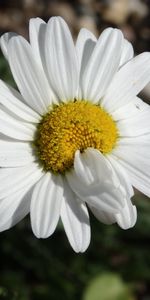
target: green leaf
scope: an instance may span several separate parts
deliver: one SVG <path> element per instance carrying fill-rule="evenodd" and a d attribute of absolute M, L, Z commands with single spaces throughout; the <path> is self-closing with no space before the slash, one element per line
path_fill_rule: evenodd
<path fill-rule="evenodd" d="M 104 273 L 104 274 L 93 279 L 92 280 L 89 284 L 83 296 L 83 300 L 134 300 L 134 299 L 129 289 L 121 279 L 118 275 L 111 273 Z"/>

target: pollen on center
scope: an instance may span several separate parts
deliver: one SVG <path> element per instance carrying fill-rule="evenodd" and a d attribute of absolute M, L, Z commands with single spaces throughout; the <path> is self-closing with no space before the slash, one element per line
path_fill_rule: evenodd
<path fill-rule="evenodd" d="M 54 106 L 42 119 L 38 126 L 35 141 L 34 143 L 37 155 L 46 170 L 49 170 L 55 173 L 63 173 L 73 166 L 74 157 L 76 150 L 80 150 L 82 152 L 89 147 L 97 149 L 104 154 L 109 153 L 113 148 L 115 146 L 118 135 L 116 124 L 110 115 L 99 106 L 84 100 L 80 101 L 75 101 L 73 102 L 63 103 L 58 106 Z"/>

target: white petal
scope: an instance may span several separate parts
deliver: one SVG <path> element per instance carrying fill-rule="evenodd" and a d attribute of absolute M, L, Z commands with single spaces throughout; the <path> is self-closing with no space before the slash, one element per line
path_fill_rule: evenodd
<path fill-rule="evenodd" d="M 31 187 L 26 188 L 28 189 L 24 189 L 9 196 L 0 201 L 0 231 L 3 231 L 8 229 L 15 225 L 21 220 L 29 213 L 31 197 Z"/>
<path fill-rule="evenodd" d="M 17 36 L 17 34 L 13 32 L 10 32 L 3 34 L 0 39 L 0 43 L 1 49 L 3 53 L 3 54 L 7 60 L 8 58 L 8 43 L 11 38 L 15 36 Z"/>
<path fill-rule="evenodd" d="M 92 148 L 88 148 L 84 153 L 80 153 L 79 149 L 75 154 L 74 165 L 74 167 L 75 171 L 80 180 L 87 185 L 93 183 L 99 183 L 99 181 L 107 181 L 110 176 L 111 178 L 112 174 L 110 167 L 105 159 L 104 155 L 103 155 L 97 150 Z"/>
<path fill-rule="evenodd" d="M 23 37 L 19 36 L 18 37 L 14 37 L 9 41 L 8 48 L 9 63 L 15 80 L 21 93 L 25 100 L 27 104 L 33 108 L 37 112 L 41 114 L 45 113 L 47 109 L 48 103 L 51 104 L 50 98 L 46 87 L 44 78 L 42 76 L 40 67 L 38 66 L 30 45 Z"/>
<path fill-rule="evenodd" d="M 134 137 L 149 133 L 150 133 L 150 111 L 145 111 L 147 112 L 140 112 L 140 116 L 136 116 L 132 118 L 123 120 L 119 122 L 118 122 L 117 126 L 119 131 L 120 137 Z"/>
<path fill-rule="evenodd" d="M 7 142 L 12 142 L 13 141 L 14 143 L 14 139 L 13 139 L 9 137 L 4 135 L 0 132 L 0 139 Z M 18 142 L 18 141 L 17 140 L 17 142 Z"/>
<path fill-rule="evenodd" d="M 105 96 L 101 102 L 101 105 L 110 113 L 111 113 L 123 106 L 131 102 L 135 97 L 146 85 L 150 80 L 150 55 L 147 51 L 147 53 L 143 53 L 137 56 L 124 65 L 116 74 Z"/>
<path fill-rule="evenodd" d="M 46 88 L 49 95 L 48 103 L 47 104 L 49 105 L 51 99 L 51 102 L 57 104 L 58 102 L 55 95 L 50 87 L 45 71 L 43 67 L 44 61 L 44 50 L 45 44 L 46 24 L 42 19 L 38 18 L 31 18 L 29 24 L 29 34 L 30 42 L 33 52 L 35 58 L 41 70 L 41 75 L 45 83 Z"/>
<path fill-rule="evenodd" d="M 0 109 L 0 132 L 3 134 L 12 138 L 19 139 L 19 140 L 32 141 L 34 137 L 34 135 L 36 128 L 33 124 L 21 122 L 12 117 L 7 113 L 4 110 Z"/>
<path fill-rule="evenodd" d="M 91 234 L 90 230 L 89 217 L 87 209 L 85 203 L 81 201 L 79 201 L 68 185 L 69 184 L 65 183 L 64 190 L 64 198 L 62 204 L 61 213 L 61 217 L 64 227 L 66 233 L 69 241 L 71 245 L 75 252 L 83 252 L 88 248 L 90 241 Z"/>
<path fill-rule="evenodd" d="M 35 163 L 32 163 L 28 165 L 23 167 L 13 168 L 1 168 L 0 171 L 0 199 L 7 197 L 8 197 L 14 193 L 18 192 L 23 189 L 27 188 L 28 186 L 30 187 L 40 179 L 43 175 L 43 173 L 40 167 Z"/>
<path fill-rule="evenodd" d="M 94 48 L 96 44 L 97 39 L 96 38 L 91 32 L 84 28 L 82 29 L 81 29 L 77 38 L 76 45 L 76 49 L 78 61 L 79 67 L 81 73 L 81 69 L 82 67 L 82 72 L 84 71 L 88 61 L 89 60 Z"/>
<path fill-rule="evenodd" d="M 87 99 L 92 101 L 93 103 L 97 103 L 100 99 L 105 93 L 111 81 L 119 66 L 123 40 L 122 32 L 116 29 L 109 28 L 104 31 L 101 35 L 95 47 L 89 62 L 87 62 L 87 66 L 84 73 L 82 77 L 81 86 L 82 91 L 83 99 Z"/>
<path fill-rule="evenodd" d="M 78 62 L 80 73 L 79 83 L 80 85 L 80 80 L 82 77 L 83 72 L 84 74 L 85 69 L 95 47 L 97 39 L 96 38 L 91 32 L 84 28 L 82 29 L 81 29 L 77 38 L 76 45 L 76 50 L 77 54 Z M 80 87 L 79 88 L 76 98 L 78 99 L 82 99 L 82 95 Z"/>
<path fill-rule="evenodd" d="M 147 134 L 135 137 L 123 137 L 120 139 L 119 140 L 117 147 L 121 148 L 122 147 L 132 147 L 131 150 L 131 151 L 133 150 L 139 152 L 141 156 L 143 155 L 143 151 L 149 148 L 150 146 L 150 133 L 148 134 Z M 144 152 L 144 156 L 150 155 L 150 152 L 148 151 L 147 150 L 145 154 Z M 112 152 L 115 154 L 117 148 Z"/>
<path fill-rule="evenodd" d="M 114 158 L 125 168 L 128 173 L 130 179 L 133 186 L 148 196 L 150 196 L 150 175 L 149 177 L 150 171 L 150 150 L 149 152 L 150 146 L 150 134 L 142 136 L 141 136 L 134 138 L 129 138 L 121 139 L 120 141 L 120 145 L 114 149 L 113 154 Z"/>
<path fill-rule="evenodd" d="M 149 105 L 145 103 L 137 97 L 135 98 L 137 99 L 133 99 L 133 103 L 124 106 L 116 111 L 116 112 L 112 114 L 112 116 L 118 119 L 117 126 L 119 130 L 119 135 L 122 137 L 132 137 L 150 133 L 150 107 Z"/>
<path fill-rule="evenodd" d="M 111 155 L 108 155 L 109 159 L 114 170 L 122 187 L 122 189 L 124 196 L 124 200 L 125 205 L 118 213 L 113 216 L 118 224 L 121 228 L 126 229 L 133 227 L 135 225 L 137 217 L 137 213 L 136 208 L 134 205 L 132 205 L 130 198 L 134 195 L 134 191 L 132 187 L 130 179 L 128 176 L 128 174 L 122 166 L 115 160 L 113 158 Z"/>
<path fill-rule="evenodd" d="M 69 184 L 71 188 L 77 196 L 79 198 L 86 202 L 87 202 L 87 204 L 92 206 L 103 211 L 106 211 L 110 213 L 114 213 L 121 209 L 124 205 L 124 200 L 120 191 L 112 185 L 110 184 L 101 184 L 103 183 L 89 185 L 85 186 L 82 184 L 76 174 L 72 172 L 71 172 L 67 175 L 67 179 Z"/>
<path fill-rule="evenodd" d="M 108 225 L 112 224 L 116 222 L 115 215 L 111 213 L 102 211 L 97 209 L 98 208 L 93 207 L 89 205 L 90 209 L 96 218 L 103 223 Z"/>
<path fill-rule="evenodd" d="M 131 228 L 135 225 L 137 218 L 137 211 L 135 206 L 133 205 L 132 204 L 130 200 L 127 201 L 129 202 L 126 202 L 125 206 L 120 213 L 116 214 L 116 216 L 115 217 L 118 224 L 122 229 L 127 229 Z"/>
<path fill-rule="evenodd" d="M 31 221 L 32 229 L 35 235 L 39 238 L 46 238 L 50 236 L 54 231 L 57 225 L 59 218 L 60 214 L 61 202 L 62 202 L 63 190 L 61 177 L 57 175 L 57 176 L 54 175 L 49 172 L 47 172 L 43 177 L 35 186 L 32 197 L 31 202 Z"/>
<path fill-rule="evenodd" d="M 129 199 L 134 195 L 134 191 L 131 184 L 130 180 L 128 176 L 128 174 L 124 168 L 115 160 L 114 159 L 112 155 L 107 155 L 107 158 L 110 162 L 113 169 L 116 174 L 118 181 L 119 179 L 120 185 L 121 185 L 123 190 L 124 190 L 124 194 L 126 199 L 129 198 Z"/>
<path fill-rule="evenodd" d="M 0 140 L 0 167 L 14 167 L 23 166 L 32 162 L 35 161 L 36 158 L 33 153 L 33 150 L 30 144 L 28 143 L 4 141 L 5 140 Z"/>
<path fill-rule="evenodd" d="M 117 147 L 113 150 L 112 154 L 116 157 L 117 157 L 118 161 L 123 161 L 127 163 L 140 171 L 144 174 L 148 176 L 150 171 L 150 153 L 149 149 L 150 145 L 150 135 L 146 135 L 141 137 L 133 138 L 129 138 L 121 139 L 120 142 Z"/>
<path fill-rule="evenodd" d="M 122 66 L 126 63 L 131 59 L 133 58 L 134 54 L 133 48 L 131 43 L 129 42 L 125 39 L 124 38 L 124 42 L 121 56 L 120 65 L 121 66 Z"/>
<path fill-rule="evenodd" d="M 90 206 L 90 208 L 96 217 L 101 221 L 106 224 L 111 224 L 117 222 L 119 226 L 123 228 L 123 229 L 127 229 L 133 227 L 135 224 L 137 216 L 136 210 L 135 206 L 133 206 L 130 200 L 134 193 L 133 189 L 131 185 L 130 179 L 122 166 L 115 160 L 114 160 L 112 156 L 108 155 L 107 157 L 109 160 L 115 173 L 116 173 L 117 178 L 120 183 L 122 190 L 122 197 L 124 197 L 124 203 L 125 203 L 124 207 L 119 210 L 118 213 L 110 213 L 107 211 L 102 211 L 99 209 L 94 208 Z"/>
<path fill-rule="evenodd" d="M 105 158 L 98 150 L 94 149 L 88 149 L 83 153 L 76 152 L 74 164 L 74 170 L 70 170 L 66 175 L 69 184 L 78 197 L 92 206 L 97 207 L 102 210 L 112 212 L 119 210 L 124 206 L 124 200 L 122 194 L 122 190 L 119 183 L 116 179 L 113 173 L 109 163 Z"/>
<path fill-rule="evenodd" d="M 132 102 L 129 103 L 121 107 L 113 112 L 112 115 L 113 120 L 118 121 L 120 121 L 132 118 L 138 116 L 140 116 L 140 114 L 148 110 L 149 110 L 150 106 L 143 101 L 138 97 L 137 96 L 132 99 Z"/>
<path fill-rule="evenodd" d="M 117 126 L 119 130 L 119 135 L 122 137 L 130 137 L 139 136 L 145 134 L 150 133 L 150 106 L 139 99 L 139 100 L 135 102 L 132 107 L 131 104 L 129 108 L 132 111 L 127 114 L 126 113 L 126 107 L 125 109 L 124 118 L 117 122 Z"/>
<path fill-rule="evenodd" d="M 3 105 L 14 114 L 18 117 L 24 120 L 29 122 L 33 122 L 38 123 L 40 119 L 40 115 L 38 114 L 34 111 L 28 106 L 23 103 L 23 99 L 21 95 L 14 89 L 5 83 L 1 80 L 0 81 L 0 103 Z"/>
<path fill-rule="evenodd" d="M 59 17 L 54 17 L 49 20 L 47 27 L 46 38 L 45 53 L 46 65 L 50 83 L 55 92 L 59 99 L 63 101 L 71 100 L 75 97 L 78 85 L 78 80 L 77 59 L 74 44 L 68 27 L 64 20 Z"/>
<path fill-rule="evenodd" d="M 35 58 L 40 66 L 42 65 L 41 56 L 41 50 L 39 45 L 40 41 L 40 38 L 42 38 L 42 35 L 45 35 L 46 28 L 46 24 L 43 20 L 38 17 L 36 18 L 31 18 L 29 24 L 29 37 L 31 46 L 33 50 L 33 52 L 35 56 Z"/>

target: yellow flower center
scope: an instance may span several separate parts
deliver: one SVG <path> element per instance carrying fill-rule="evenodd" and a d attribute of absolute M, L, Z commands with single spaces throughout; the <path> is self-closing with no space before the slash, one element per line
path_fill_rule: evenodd
<path fill-rule="evenodd" d="M 99 106 L 86 101 L 76 101 L 70 102 L 56 106 L 44 116 L 43 117 L 37 129 L 37 133 L 35 141 L 36 150 L 37 154 L 45 169 L 57 173 L 63 173 L 71 167 L 73 166 L 74 157 L 76 150 L 80 150 L 82 152 L 89 147 L 97 149 L 104 154 L 109 153 L 113 148 L 115 146 L 118 135 L 116 124 L 110 115 Z"/>

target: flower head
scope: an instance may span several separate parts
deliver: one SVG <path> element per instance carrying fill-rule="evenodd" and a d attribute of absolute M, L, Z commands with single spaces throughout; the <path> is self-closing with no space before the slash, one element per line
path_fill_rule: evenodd
<path fill-rule="evenodd" d="M 133 49 L 131 45 L 123 36 L 120 30 L 109 28 L 105 30 L 98 39 L 86 29 L 82 29 L 79 33 L 76 43 L 74 43 L 67 25 L 61 17 L 52 17 L 47 24 L 39 18 L 31 19 L 29 30 L 30 44 L 22 37 L 12 33 L 4 34 L 1 38 L 1 48 L 9 64 L 20 93 L 0 80 L 0 167 L 0 231 L 6 230 L 18 222 L 30 212 L 32 229 L 35 235 L 40 238 L 47 238 L 53 233 L 60 217 L 71 245 L 76 252 L 84 252 L 88 247 L 90 240 L 90 227 L 87 206 L 98 219 L 104 223 L 109 224 L 116 223 L 124 229 L 134 226 L 137 216 L 136 208 L 131 201 L 133 194 L 133 186 L 150 197 L 149 183 L 150 161 L 150 107 L 136 96 L 150 80 L 150 53 L 144 53 L 133 58 Z"/>

